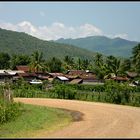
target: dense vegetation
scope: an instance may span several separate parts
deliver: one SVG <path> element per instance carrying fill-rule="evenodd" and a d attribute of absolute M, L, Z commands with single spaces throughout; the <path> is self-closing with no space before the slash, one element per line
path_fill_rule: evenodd
<path fill-rule="evenodd" d="M 36 72 L 40 71 L 59 72 L 65 72 L 70 69 L 82 70 L 86 70 L 88 69 L 93 72 L 97 75 L 97 79 L 104 80 L 111 77 L 112 75 L 117 76 L 126 76 L 126 71 L 131 71 L 140 74 L 140 44 L 136 45 L 132 50 L 132 57 L 123 60 L 113 56 L 112 55 L 105 57 L 102 54 L 98 53 L 93 57 L 91 53 L 84 54 L 87 52 L 83 50 L 82 51 L 76 48 L 67 46 L 48 42 L 46 41 L 42 41 L 33 37 L 27 35 L 23 33 L 19 33 L 0 29 L 0 47 L 4 46 L 1 53 L 0 51 L 0 69 L 14 69 L 18 65 L 29 65 L 30 69 Z M 0 122 L 1 124 L 12 120 L 16 118 L 20 115 L 22 109 L 22 105 L 13 102 L 12 97 L 8 98 L 7 93 L 13 92 L 14 97 L 41 97 L 67 99 L 71 99 L 91 101 L 95 101 L 112 103 L 136 106 L 140 106 L 140 86 L 130 87 L 128 83 L 118 83 L 115 81 L 106 81 L 104 85 L 98 85 L 94 86 L 88 85 L 79 85 L 61 84 L 57 82 L 50 83 L 53 85 L 51 89 L 46 89 L 47 85 L 50 84 L 48 81 L 44 81 L 43 85 L 30 85 L 24 81 L 20 80 L 15 83 L 11 83 L 11 85 L 0 85 Z M 56 49 L 52 52 L 56 55 L 54 55 L 49 51 L 49 47 Z M 136 80 L 140 81 L 140 77 L 138 76 L 132 80 L 134 81 Z M 15 54 L 11 55 L 13 50 L 15 53 L 22 52 L 22 54 Z M 64 54 L 63 58 L 56 54 L 62 52 L 59 54 Z M 33 50 L 39 48 L 43 48 L 36 51 Z M 26 50 L 28 54 L 23 54 Z M 85 59 L 81 57 L 85 54 Z M 45 49 L 47 45 L 47 54 Z M 48 55 L 49 59 L 47 59 L 46 55 Z M 92 59 L 88 59 L 91 55 Z M 63 49 L 67 47 L 67 50 Z M 68 53 L 72 51 L 74 53 Z M 12 48 L 14 45 L 15 49 Z M 17 41 L 15 44 L 15 40 Z"/>
<path fill-rule="evenodd" d="M 22 104 L 13 102 L 13 98 L 8 95 L 12 93 L 9 92 L 9 88 L 8 90 L 7 85 L 1 85 L 0 88 L 0 124 L 1 124 L 14 120 L 19 116 L 20 116 L 22 108 Z"/>
<path fill-rule="evenodd" d="M 90 51 L 97 52 L 101 53 L 105 55 L 113 55 L 117 57 L 119 56 L 121 57 L 125 57 L 127 58 L 131 56 L 131 51 L 133 47 L 134 46 L 138 44 L 138 42 L 126 40 L 125 39 L 117 38 L 112 39 L 104 36 L 91 36 L 89 37 L 73 39 L 64 39 L 62 38 L 55 41 L 55 42 L 69 44 L 77 46 L 77 47 L 86 49 Z"/>
<path fill-rule="evenodd" d="M 97 77 L 100 79 L 104 79 L 110 77 L 112 73 L 113 74 L 116 76 L 124 76 L 126 75 L 126 71 L 140 72 L 140 44 L 139 44 L 133 48 L 132 52 L 133 56 L 127 59 L 120 59 L 111 55 L 106 57 L 105 57 L 101 54 L 97 53 L 93 59 L 91 60 L 85 58 L 81 58 L 75 59 L 72 57 L 68 55 L 64 56 L 64 59 L 56 58 L 58 57 L 53 57 L 49 59 L 45 59 L 44 54 L 44 53 L 37 51 L 33 52 L 31 55 L 27 55 L 23 54 L 21 55 L 19 54 L 10 56 L 8 53 L 0 52 L 0 68 L 3 69 L 16 69 L 14 68 L 18 65 L 27 65 L 29 66 L 31 70 L 40 71 L 59 72 L 66 72 L 66 71 L 71 69 L 82 70 L 87 70 L 87 69 L 96 73 Z"/>
<path fill-rule="evenodd" d="M 78 57 L 82 58 L 82 57 L 90 59 L 92 59 L 92 55 L 93 57 L 94 55 L 95 54 L 85 49 L 81 49 L 77 47 L 71 45 L 67 45 L 58 43 L 41 40 L 25 33 L 19 32 L 9 31 L 11 30 L 0 29 L 0 52 L 10 53 L 10 56 L 16 54 L 24 54 L 29 55 L 33 52 L 39 50 L 37 51 L 42 52 L 44 53 L 44 57 L 48 59 L 52 57 L 64 58 L 64 54 L 67 55 L 69 55 L 73 57 Z"/>
<path fill-rule="evenodd" d="M 31 97 L 40 98 L 38 97 L 47 98 L 54 98 L 65 99 L 78 100 L 91 101 L 104 102 L 118 104 L 129 105 L 136 106 L 140 106 L 140 87 L 131 87 L 127 84 L 129 83 L 121 83 L 121 84 L 114 81 L 108 81 L 103 85 L 86 85 L 80 84 L 82 85 L 73 84 L 75 85 L 67 84 L 54 84 L 52 89 L 50 89 L 46 90 L 45 85 L 35 86 L 34 86 L 27 84 L 23 86 L 19 86 L 18 84 L 18 88 L 14 87 L 14 96 L 17 97 L 22 97 L 33 98 Z"/>
<path fill-rule="evenodd" d="M 22 109 L 21 111 L 22 105 L 19 103 L 13 103 L 15 102 L 12 103 L 6 102 L 2 100 L 0 100 L 0 124 L 1 124 L 11 121 L 15 120 L 19 115 L 20 117 L 20 115 L 22 111 Z"/>

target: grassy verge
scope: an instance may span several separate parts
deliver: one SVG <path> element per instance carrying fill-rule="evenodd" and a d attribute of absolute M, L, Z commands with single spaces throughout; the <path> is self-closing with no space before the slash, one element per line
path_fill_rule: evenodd
<path fill-rule="evenodd" d="M 71 114 L 63 110 L 47 107 L 31 105 L 24 104 L 23 107 L 23 111 L 21 116 L 20 116 L 14 121 L 9 122 L 4 124 L 0 126 L 0 138 L 6 138 L 4 137 L 11 138 L 22 138 L 35 137 L 39 135 L 39 133 L 45 131 L 45 135 L 46 134 L 54 130 L 59 129 L 69 124 L 72 120 Z"/>

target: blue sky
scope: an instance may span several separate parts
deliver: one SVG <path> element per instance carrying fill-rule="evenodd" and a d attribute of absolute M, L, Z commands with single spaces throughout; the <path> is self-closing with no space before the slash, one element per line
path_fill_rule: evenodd
<path fill-rule="evenodd" d="M 12 30 L 25 32 L 40 38 L 48 40 L 57 39 L 62 37 L 65 38 L 73 38 L 89 36 L 94 35 L 104 35 L 110 37 L 120 37 L 132 40 L 140 41 L 140 28 L 139 30 L 140 22 L 140 2 L 41 2 L 0 2 L 0 27 L 3 28 Z"/>

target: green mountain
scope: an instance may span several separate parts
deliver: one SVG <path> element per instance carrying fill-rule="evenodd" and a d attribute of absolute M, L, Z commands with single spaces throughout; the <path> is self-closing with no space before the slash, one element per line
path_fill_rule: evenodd
<path fill-rule="evenodd" d="M 75 39 L 64 39 L 62 38 L 55 41 L 56 42 L 68 44 L 74 45 L 79 47 L 82 48 L 92 51 L 101 53 L 105 55 L 113 55 L 119 57 L 117 56 L 122 57 L 130 57 L 132 52 L 132 48 L 136 45 L 138 44 L 138 42 L 126 40 L 121 38 L 116 38 L 112 39 L 104 36 L 92 36 L 88 37 Z"/>
<path fill-rule="evenodd" d="M 85 49 L 80 48 L 70 45 L 63 44 L 54 42 L 41 40 L 37 38 L 22 32 L 18 32 L 2 29 L 0 27 L 0 52 L 6 52 L 12 55 L 13 54 L 26 54 L 30 55 L 31 54 L 35 51 L 38 50 L 38 51 L 42 51 L 45 58 L 56 57 L 60 58 L 60 59 L 67 55 L 74 57 L 76 57 L 92 59 L 95 54 L 95 53 L 89 51 Z"/>

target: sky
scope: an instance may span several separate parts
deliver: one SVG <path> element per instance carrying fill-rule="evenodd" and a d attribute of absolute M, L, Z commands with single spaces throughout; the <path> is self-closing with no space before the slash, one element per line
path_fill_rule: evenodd
<path fill-rule="evenodd" d="M 119 37 L 130 40 L 136 41 L 140 41 L 140 2 L 112 2 L 93 2 L 85 2 L 87 1 L 81 2 L 72 2 L 68 1 L 62 2 L 64 1 L 54 2 L 47 1 L 41 2 L 37 1 L 37 2 L 33 1 L 27 2 L 6 2 L 2 1 L 4 2 L 0 2 L 0 28 L 21 32 L 24 32 L 44 40 L 55 40 L 61 38 L 78 38 L 97 35 L 102 36 L 106 36 L 112 38 Z"/>

